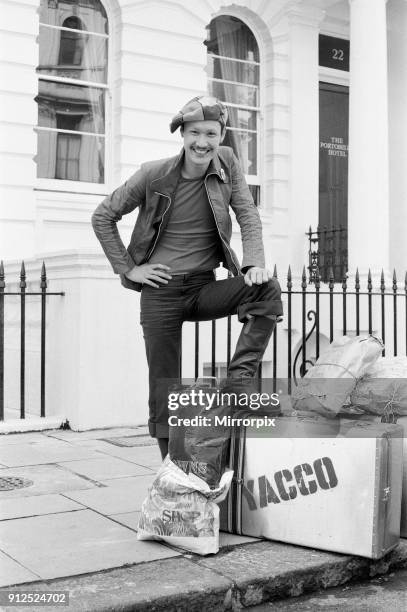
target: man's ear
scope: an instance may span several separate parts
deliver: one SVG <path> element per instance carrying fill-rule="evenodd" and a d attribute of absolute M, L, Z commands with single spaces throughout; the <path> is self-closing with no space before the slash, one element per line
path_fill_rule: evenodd
<path fill-rule="evenodd" d="M 221 133 L 220 143 L 222 143 L 226 135 L 226 127 L 223 127 Z"/>
<path fill-rule="evenodd" d="M 184 134 L 184 127 L 182 123 L 180 127 L 180 133 L 182 137 Z"/>

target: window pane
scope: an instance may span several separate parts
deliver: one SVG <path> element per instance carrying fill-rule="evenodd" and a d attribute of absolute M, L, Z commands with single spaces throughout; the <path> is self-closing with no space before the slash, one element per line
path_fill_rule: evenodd
<path fill-rule="evenodd" d="M 257 122 L 258 112 L 234 107 L 228 107 L 228 126 L 245 130 L 257 130 Z"/>
<path fill-rule="evenodd" d="M 103 183 L 104 179 L 104 138 L 92 136 L 43 131 L 38 130 L 37 177 L 44 178 L 59 179 Z"/>
<path fill-rule="evenodd" d="M 58 133 L 57 138 L 56 165 L 56 171 L 55 178 L 59 179 L 74 180 L 79 180 L 79 155 L 81 143 L 81 136 L 72 134 Z"/>
<path fill-rule="evenodd" d="M 230 102 L 236 104 L 240 104 L 250 106 L 258 106 L 258 87 L 248 87 L 242 84 L 241 85 L 237 85 L 220 81 L 208 81 L 208 90 L 209 94 L 225 102 Z"/>
<path fill-rule="evenodd" d="M 68 18 L 72 17 L 80 20 L 82 27 L 78 28 L 84 30 L 108 34 L 108 22 L 106 12 L 100 0 L 41 0 L 40 9 L 40 22 L 57 26 L 62 26 L 64 21 Z M 75 27 L 72 25 L 66 27 Z"/>
<path fill-rule="evenodd" d="M 205 43 L 209 54 L 212 54 L 259 62 L 259 54 L 257 42 L 251 30 L 240 20 L 234 17 L 228 16 L 221 16 L 212 20 L 207 30 L 207 39 Z"/>
<path fill-rule="evenodd" d="M 248 185 L 254 201 L 254 203 L 256 206 L 257 208 L 260 204 L 260 186 L 258 185 Z"/>
<path fill-rule="evenodd" d="M 249 85 L 259 85 L 259 66 L 257 65 L 243 63 L 228 59 L 212 57 L 213 56 L 208 55 L 207 60 L 208 60 L 207 65 L 208 77 L 219 79 L 233 81 Z"/>
<path fill-rule="evenodd" d="M 255 133 L 227 130 L 223 144 L 232 147 L 242 166 L 244 173 L 248 175 L 257 175 L 257 134 Z"/>
<path fill-rule="evenodd" d="M 78 79 L 100 83 L 106 83 L 107 75 L 107 39 L 85 33 L 84 34 L 67 30 L 62 30 L 40 26 L 39 63 L 37 73 L 74 79 Z"/>
<path fill-rule="evenodd" d="M 89 87 L 39 80 L 39 94 L 36 99 L 38 106 L 38 126 L 45 127 L 76 130 L 85 132 L 104 133 L 105 129 L 104 114 L 104 90 Z M 61 127 L 64 120 L 71 127 Z"/>

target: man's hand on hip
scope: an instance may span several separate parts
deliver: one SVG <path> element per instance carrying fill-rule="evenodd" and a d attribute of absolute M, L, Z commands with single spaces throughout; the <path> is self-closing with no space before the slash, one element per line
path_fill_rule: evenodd
<path fill-rule="evenodd" d="M 134 282 L 148 285 L 157 288 L 162 284 L 167 284 L 172 277 L 169 273 L 171 269 L 167 266 L 159 263 L 153 264 L 146 263 L 141 265 L 135 266 L 129 271 L 124 274 L 130 280 Z"/>
<path fill-rule="evenodd" d="M 259 285 L 265 283 L 272 278 L 272 273 L 268 270 L 264 268 L 257 267 L 253 267 L 248 270 L 244 276 L 244 281 L 248 286 L 252 286 L 254 283 Z"/>

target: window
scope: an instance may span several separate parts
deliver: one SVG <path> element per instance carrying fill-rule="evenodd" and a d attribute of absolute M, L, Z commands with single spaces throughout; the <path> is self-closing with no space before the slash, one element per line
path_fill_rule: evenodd
<path fill-rule="evenodd" d="M 101 183 L 105 182 L 105 106 L 107 89 L 108 23 L 105 10 L 100 0 L 40 0 L 39 63 L 37 70 L 39 78 L 38 95 L 36 99 L 38 106 L 38 124 L 36 129 L 38 138 L 37 176 L 43 178 Z"/>
<path fill-rule="evenodd" d="M 241 163 L 256 204 L 259 204 L 259 119 L 260 113 L 259 84 L 260 62 L 258 46 L 255 37 L 249 28 L 239 19 L 229 16 L 221 16 L 212 20 L 207 29 L 207 39 L 205 43 L 207 50 L 208 93 L 222 100 L 227 105 L 229 116 L 226 135 L 223 145 L 231 146 Z"/>
<path fill-rule="evenodd" d="M 73 30 L 81 30 L 83 29 L 81 21 L 76 17 L 69 17 L 63 22 L 62 26 L 67 29 L 61 31 L 59 58 L 58 65 L 70 65 L 81 66 L 83 58 L 84 42 L 85 42 L 83 36 L 78 32 Z"/>

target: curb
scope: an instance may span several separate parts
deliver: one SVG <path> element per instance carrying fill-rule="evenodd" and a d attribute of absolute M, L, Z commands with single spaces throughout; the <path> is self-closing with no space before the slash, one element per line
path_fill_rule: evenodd
<path fill-rule="evenodd" d="M 201 557 L 190 555 L 124 567 L 86 575 L 28 583 L 14 587 L 11 591 L 69 591 L 70 599 L 69 607 L 77 612 L 143 611 L 148 612 L 211 612 L 226 610 L 238 610 L 273 600 L 282 599 L 365 579 L 407 566 L 407 540 L 402 540 L 396 548 L 380 560 L 374 561 L 365 558 L 336 554 L 268 541 L 240 545 L 228 550 L 223 549 L 214 557 Z M 47 610 L 61 610 L 61 606 L 57 607 L 46 605 Z M 12 610 L 25 610 L 26 606 L 14 606 Z M 30 610 L 43 610 L 43 607 L 30 606 Z"/>

